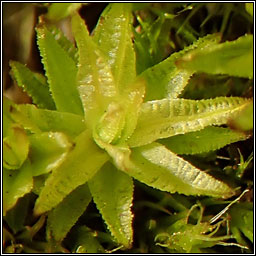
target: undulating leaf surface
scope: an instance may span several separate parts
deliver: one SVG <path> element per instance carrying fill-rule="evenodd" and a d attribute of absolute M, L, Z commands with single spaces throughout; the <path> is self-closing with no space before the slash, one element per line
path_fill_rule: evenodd
<path fill-rule="evenodd" d="M 51 3 L 51 4 L 45 17 L 50 20 L 53 21 L 57 21 L 62 19 L 70 15 L 81 7 L 82 3 Z"/>
<path fill-rule="evenodd" d="M 50 93 L 48 85 L 46 80 L 44 76 L 33 72 L 28 68 L 24 65 L 20 63 L 15 61 L 11 61 L 10 64 L 13 75 L 18 84 L 23 90 L 27 92 L 29 96 L 33 99 L 33 103 L 35 103 L 38 107 L 42 108 L 51 109 L 55 109 L 55 105 Z"/>
<path fill-rule="evenodd" d="M 73 148 L 65 158 L 61 165 L 58 166 L 52 173 L 46 181 L 45 185 L 40 194 L 38 199 L 37 199 L 34 211 L 37 216 L 45 212 L 50 210 L 58 204 L 71 192 L 76 188 L 81 185 L 86 183 L 89 179 L 93 177 L 95 174 L 101 167 L 109 158 L 107 154 L 98 147 L 91 138 L 91 134 L 88 129 L 75 138 L 75 144 Z"/>
<path fill-rule="evenodd" d="M 127 3 L 110 3 L 104 10 L 98 22 L 96 29 L 94 30 L 94 34 L 93 39 L 103 53 L 106 58 L 107 62 L 111 68 L 116 84 L 121 92 L 134 81 L 136 75 L 135 66 L 135 55 L 132 42 L 131 36 L 131 24 L 132 20 L 131 11 L 131 4 Z"/>
<path fill-rule="evenodd" d="M 29 161 L 25 161 L 25 162 L 19 170 L 10 170 L 3 168 L 3 214 L 6 215 L 6 212 L 14 206 L 19 198 L 30 192 L 33 186 L 32 171 Z"/>
<path fill-rule="evenodd" d="M 124 97 L 118 101 L 122 104 L 122 108 L 125 109 L 125 114 L 121 113 L 126 118 L 124 130 L 122 132 L 121 140 L 125 140 L 133 131 L 136 125 L 139 106 L 141 104 L 144 93 L 144 86 L 143 81 L 134 81 L 136 76 L 135 65 L 135 55 L 131 38 L 131 12 L 130 5 L 121 3 L 116 4 L 110 4 L 103 12 L 95 30 L 94 31 L 93 40 L 97 43 L 99 48 L 104 54 L 109 65 L 110 65 L 115 82 L 119 89 L 119 93 Z"/>
<path fill-rule="evenodd" d="M 216 127 L 210 126 L 198 131 L 174 136 L 165 139 L 159 140 L 159 144 L 160 143 L 164 145 L 173 152 L 177 154 L 198 154 L 215 150 L 219 149 L 229 144 L 239 141 L 247 139 L 249 136 L 241 132 L 234 131 L 228 128 Z"/>
<path fill-rule="evenodd" d="M 28 155 L 29 149 L 29 141 L 26 133 L 24 129 L 18 125 L 17 124 L 13 124 L 11 128 L 10 126 L 8 137 L 7 135 L 3 140 L 3 166 L 8 169 L 16 169 L 20 168 L 26 159 Z"/>
<path fill-rule="evenodd" d="M 84 22 L 80 16 L 77 14 L 72 17 L 72 28 L 76 42 L 77 42 L 79 55 L 79 63 L 77 80 L 78 82 L 78 89 L 83 105 L 86 119 L 89 126 L 93 125 L 97 122 L 99 118 L 106 110 L 108 105 L 114 98 L 117 94 L 117 89 L 112 75 L 110 66 L 106 62 L 102 54 L 97 48 L 96 44 L 89 35 L 86 27 Z"/>
<path fill-rule="evenodd" d="M 66 236 L 69 231 L 86 209 L 88 205 L 91 200 L 91 195 L 87 183 L 78 187 L 63 199 L 63 201 L 58 204 L 53 210 L 49 212 L 47 222 L 47 236 L 48 240 L 62 241 Z"/>
<path fill-rule="evenodd" d="M 72 141 L 70 141 L 68 137 L 63 133 L 55 132 L 41 132 L 43 133 L 35 134 L 29 136 L 30 148 L 29 158 L 33 172 L 33 176 L 41 175 L 47 173 L 56 168 L 63 162 L 66 156 L 73 146 Z"/>
<path fill-rule="evenodd" d="M 132 242 L 133 237 L 132 221 L 133 215 L 131 211 L 132 202 L 133 198 L 133 182 L 131 177 L 126 174 L 119 171 L 111 164 L 107 162 L 97 173 L 89 182 L 89 187 L 93 197 L 95 203 L 113 236 L 118 240 L 116 241 L 126 247 L 130 247 Z"/>
<path fill-rule="evenodd" d="M 53 34 L 47 29 L 45 25 L 40 25 L 37 29 L 38 47 L 39 45 L 40 52 L 48 80 L 49 85 L 57 110 L 65 112 L 69 112 L 81 115 L 83 115 L 83 111 L 81 101 L 78 94 L 76 81 L 77 71 L 77 67 L 75 62 L 69 55 L 61 46 L 55 39 Z"/>
<path fill-rule="evenodd" d="M 142 103 L 145 92 L 145 84 L 144 80 L 138 79 L 133 83 L 131 84 L 129 89 L 127 89 L 123 90 L 123 95 L 121 99 L 121 103 L 125 113 L 125 123 L 123 128 L 121 132 L 121 137 L 118 141 L 118 143 L 122 143 L 126 141 L 132 134 L 134 131 L 136 127 L 139 114 L 139 110 Z"/>
<path fill-rule="evenodd" d="M 171 98 L 176 98 L 182 91 L 185 86 L 186 86 L 189 79 L 194 72 L 192 71 L 181 69 L 176 67 L 175 62 L 185 54 L 190 51 L 197 48 L 201 49 L 206 49 L 215 44 L 220 40 L 220 35 L 214 34 L 201 38 L 193 44 L 187 47 L 183 50 L 179 52 L 173 54 L 169 57 L 160 63 L 154 66 L 149 68 L 139 75 L 146 80 L 146 94 L 145 99 L 146 101 L 153 100 L 161 99 L 166 97 Z"/>
<path fill-rule="evenodd" d="M 180 68 L 184 68 L 193 72 L 204 72 L 212 74 L 226 74 L 231 76 L 235 76 L 248 78 L 253 79 L 253 35 L 246 35 L 241 37 L 234 41 L 226 42 L 207 48 L 201 49 L 199 48 L 187 53 L 187 54 L 176 61 L 176 65 Z"/>
<path fill-rule="evenodd" d="M 142 105 L 136 129 L 128 142 L 131 147 L 148 144 L 158 139 L 200 130 L 210 125 L 221 125 L 227 123 L 230 118 L 235 117 L 251 102 L 251 99 L 235 97 L 219 97 L 214 99 L 198 100 L 176 99 L 166 99 L 146 102 Z"/>
<path fill-rule="evenodd" d="M 23 104 L 17 105 L 13 104 L 9 109 L 10 115 L 14 121 L 22 125 L 24 128 L 29 130 L 34 133 L 47 132 L 63 132 L 68 135 L 72 137 L 79 135 L 82 131 L 86 129 L 84 120 L 82 116 L 66 112 L 54 111 L 42 109 L 39 109 L 35 106 L 31 104 Z"/>
<path fill-rule="evenodd" d="M 162 145 L 154 142 L 148 145 L 132 149 L 132 151 L 129 164 L 127 164 L 127 173 L 142 182 L 152 187 L 172 193 L 176 192 L 188 195 L 205 195 L 217 197 L 227 198 L 234 195 L 234 191 L 224 183 L 214 178 L 205 172 L 200 170 L 170 151 Z"/>

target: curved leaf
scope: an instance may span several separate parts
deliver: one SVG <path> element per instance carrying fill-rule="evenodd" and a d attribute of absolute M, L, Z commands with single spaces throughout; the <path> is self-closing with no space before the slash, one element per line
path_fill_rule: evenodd
<path fill-rule="evenodd" d="M 8 169 L 16 169 L 20 168 L 26 159 L 28 155 L 29 149 L 29 141 L 26 133 L 24 129 L 15 124 L 10 127 L 8 136 L 3 139 L 3 166 Z"/>
<path fill-rule="evenodd" d="M 47 234 L 48 240 L 54 239 L 56 241 L 62 241 L 66 236 L 69 231 L 86 209 L 88 205 L 91 200 L 91 195 L 87 183 L 78 187 L 67 196 L 63 200 L 60 204 L 58 204 L 56 208 L 49 212 L 47 222 Z"/>
<path fill-rule="evenodd" d="M 41 175 L 47 173 L 56 168 L 63 162 L 66 156 L 71 149 L 73 145 L 72 143 L 65 134 L 56 132 L 42 132 L 44 133 L 34 134 L 29 137 L 30 145 L 30 149 L 29 158 L 33 172 L 33 176 Z"/>
<path fill-rule="evenodd" d="M 231 230 L 233 234 L 233 229 L 238 229 L 237 233 L 243 233 L 243 235 L 247 237 L 252 243 L 253 241 L 253 233 L 254 235 L 253 228 L 253 219 L 254 221 L 253 215 L 254 217 L 253 208 L 253 204 L 244 202 L 245 203 L 240 203 L 236 205 L 233 205 L 231 209 L 230 208 L 231 222 Z M 235 236 L 239 243 L 240 243 L 239 239 L 240 235 L 239 236 Z"/>
<path fill-rule="evenodd" d="M 13 207 L 16 203 L 19 198 L 30 192 L 33 186 L 32 171 L 29 161 L 26 161 L 19 170 L 14 171 L 3 168 L 3 214 L 5 215 L 7 211 Z"/>
<path fill-rule="evenodd" d="M 89 182 L 89 187 L 93 197 L 95 203 L 113 236 L 117 239 L 118 243 L 122 244 L 126 247 L 131 247 L 133 233 L 132 226 L 132 221 L 133 215 L 131 211 L 132 202 L 133 196 L 133 183 L 132 178 L 128 176 L 128 175 L 117 170 L 112 164 L 109 163 L 104 165 L 101 169 Z"/>
<path fill-rule="evenodd" d="M 75 11 L 81 7 L 82 3 L 52 3 L 48 9 L 48 11 L 45 17 L 50 20 L 53 21 L 58 21 L 70 15 Z"/>
<path fill-rule="evenodd" d="M 54 35 L 43 25 L 37 28 L 37 34 L 38 44 L 40 52 L 48 80 L 49 86 L 54 100 L 56 105 L 57 110 L 67 112 L 83 115 L 83 111 L 81 101 L 78 94 L 76 81 L 77 71 L 77 67 L 75 62 L 69 55 L 61 46 L 55 39 Z"/>
<path fill-rule="evenodd" d="M 99 119 L 106 109 L 108 105 L 114 98 L 117 94 L 117 89 L 112 75 L 110 66 L 106 62 L 100 51 L 97 48 L 96 44 L 89 35 L 86 27 L 84 22 L 81 17 L 76 13 L 72 18 L 72 29 L 78 47 L 79 57 L 79 62 L 77 79 L 78 83 L 78 89 L 83 105 L 86 119 L 89 126 L 93 126 Z"/>
<path fill-rule="evenodd" d="M 55 105 L 50 93 L 48 85 L 44 76 L 33 72 L 28 68 L 24 65 L 18 62 L 14 61 L 10 61 L 11 70 L 15 79 L 16 80 L 18 85 L 24 89 L 33 100 L 34 103 L 39 107 L 49 109 L 55 109 Z"/>
<path fill-rule="evenodd" d="M 66 196 L 76 188 L 81 185 L 86 183 L 90 178 L 92 178 L 95 174 L 101 167 L 109 158 L 107 154 L 103 151 L 92 141 L 90 131 L 86 130 L 79 135 L 75 140 L 75 145 L 74 147 L 65 158 L 61 165 L 56 168 L 49 177 L 46 181 L 43 189 L 42 189 L 38 199 L 37 199 L 34 211 L 37 216 L 45 212 L 50 210 L 63 200 Z"/>
<path fill-rule="evenodd" d="M 234 131 L 227 128 L 215 127 L 207 127 L 199 131 L 173 136 L 172 137 L 160 140 L 159 142 L 164 145 L 173 152 L 177 154 L 198 154 L 215 150 L 219 149 L 227 145 L 238 141 L 247 139 L 249 136 L 241 132 Z"/>
<path fill-rule="evenodd" d="M 126 172 L 138 180 L 152 187 L 172 193 L 176 192 L 188 195 L 205 195 L 226 198 L 231 197 L 235 192 L 223 182 L 216 179 L 205 172 L 200 170 L 170 151 L 159 143 L 151 143 L 151 144 L 133 149 L 130 158 L 130 162 L 127 166 Z"/>
<path fill-rule="evenodd" d="M 50 132 L 48 131 L 57 132 L 63 132 L 72 137 L 76 136 L 86 129 L 84 120 L 82 116 L 66 112 L 52 111 L 51 110 L 39 109 L 35 106 L 31 104 L 22 104 L 18 105 L 12 104 L 9 109 L 10 115 L 14 121 L 20 124 L 25 128 L 35 133 L 39 132 Z"/>
<path fill-rule="evenodd" d="M 66 37 L 62 31 L 55 26 L 49 25 L 47 23 L 47 29 L 51 32 L 55 39 L 58 43 L 73 60 L 76 63 L 78 63 L 78 53 L 77 49 L 71 41 Z"/>
<path fill-rule="evenodd" d="M 199 48 L 193 51 L 188 53 L 180 59 L 176 61 L 176 65 L 180 68 L 186 69 L 195 72 L 204 72 L 212 74 L 226 74 L 231 76 L 235 76 L 248 78 L 253 79 L 253 35 L 246 35 L 241 37 L 236 40 L 219 44 L 208 48 L 202 49 Z"/>
<path fill-rule="evenodd" d="M 207 49 L 211 46 L 216 44 L 220 39 L 220 35 L 214 34 L 201 38 L 193 44 L 187 47 L 183 50 L 179 52 L 173 54 L 169 57 L 160 63 L 146 70 L 140 74 L 140 77 L 146 80 L 146 94 L 145 101 L 152 100 L 161 99 L 166 97 L 171 98 L 177 98 L 187 84 L 187 83 L 193 72 L 188 70 L 180 69 L 176 67 L 175 62 L 185 54 L 190 51 L 194 49 Z"/>
<path fill-rule="evenodd" d="M 147 144 L 161 138 L 165 138 L 184 133 L 200 130 L 210 125 L 221 125 L 227 123 L 230 118 L 238 115 L 251 101 L 251 99 L 235 97 L 219 97 L 214 99 L 198 100 L 176 99 L 166 99 L 147 102 L 142 105 L 136 129 L 128 142 L 131 147 L 138 146 Z"/>
<path fill-rule="evenodd" d="M 131 4 L 127 3 L 110 3 L 104 10 L 99 20 L 96 28 L 94 32 L 93 40 L 98 44 L 99 49 L 103 52 L 106 57 L 107 62 L 111 68 L 115 81 L 121 91 L 128 86 L 134 81 L 136 75 L 135 66 L 135 53 L 133 47 L 131 36 L 132 36 L 130 24 L 132 22 L 131 9 Z"/>

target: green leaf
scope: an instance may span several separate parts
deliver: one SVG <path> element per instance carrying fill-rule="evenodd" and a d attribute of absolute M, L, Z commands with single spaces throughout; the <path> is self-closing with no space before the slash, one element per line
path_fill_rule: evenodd
<path fill-rule="evenodd" d="M 132 202 L 133 196 L 133 183 L 132 178 L 128 176 L 128 175 L 117 170 L 112 164 L 109 163 L 104 165 L 101 169 L 89 182 L 89 187 L 93 197 L 93 199 L 96 204 L 108 227 L 112 234 L 117 240 L 121 244 L 128 248 L 131 246 L 133 233 L 132 226 L 132 221 L 133 215 L 131 211 Z"/>
<path fill-rule="evenodd" d="M 3 125 L 2 130 L 3 132 L 2 135 L 4 139 L 10 133 L 12 125 L 13 125 L 13 119 L 11 117 L 9 109 L 10 110 L 14 104 L 14 103 L 4 96 L 3 97 L 3 101 L 2 105 L 3 109 L 2 112 L 3 116 L 2 125 Z"/>
<path fill-rule="evenodd" d="M 72 143 L 65 134 L 56 132 L 42 132 L 44 133 L 34 134 L 29 137 L 30 145 L 30 149 L 29 158 L 33 171 L 33 176 L 41 175 L 47 173 L 56 168 L 63 162 L 68 153 L 72 148 L 73 144 Z"/>
<path fill-rule="evenodd" d="M 204 72 L 212 74 L 226 74 L 231 76 L 235 76 L 248 78 L 253 79 L 253 35 L 246 35 L 241 37 L 236 40 L 219 44 L 208 48 L 202 49 L 199 48 L 186 54 L 186 55 L 176 61 L 177 67 L 188 70 L 192 72 Z"/>
<path fill-rule="evenodd" d="M 44 76 L 33 72 L 28 68 L 24 65 L 20 63 L 15 61 L 11 61 L 10 64 L 13 75 L 18 84 L 23 90 L 27 92 L 29 96 L 33 99 L 33 103 L 35 103 L 38 107 L 42 108 L 51 109 L 55 109 L 55 105 L 50 93 L 48 85 Z"/>
<path fill-rule="evenodd" d="M 60 166 L 54 170 L 47 180 L 44 187 L 41 192 L 38 199 L 37 199 L 34 211 L 37 216 L 45 212 L 50 210 L 63 200 L 66 196 L 76 188 L 81 185 L 86 183 L 89 179 L 93 177 L 95 174 L 101 167 L 109 158 L 107 154 L 103 151 L 92 141 L 90 131 L 86 130 L 79 135 L 75 140 L 75 145 L 66 157 Z"/>
<path fill-rule="evenodd" d="M 28 196 L 21 197 L 13 208 L 9 210 L 4 218 L 5 222 L 6 221 L 13 232 L 15 234 L 25 228 L 24 223 L 25 225 L 25 219 L 27 215 L 29 206 L 29 194 L 27 194 Z"/>
<path fill-rule="evenodd" d="M 77 49 L 71 41 L 64 35 L 62 31 L 55 26 L 53 25 L 48 25 L 47 23 L 47 29 L 51 32 L 55 39 L 58 43 L 66 52 L 73 60 L 76 64 L 78 61 L 78 53 Z"/>
<path fill-rule="evenodd" d="M 91 195 L 87 183 L 78 187 L 67 196 L 63 200 L 60 204 L 58 204 L 56 208 L 49 212 L 47 222 L 47 234 L 48 240 L 54 239 L 54 241 L 62 241 L 66 236 L 69 231 L 86 209 L 88 205 L 91 200 Z"/>
<path fill-rule="evenodd" d="M 230 118 L 235 117 L 250 103 L 251 99 L 235 97 L 219 97 L 214 99 L 198 100 L 176 99 L 166 99 L 147 102 L 142 105 L 136 129 L 128 142 L 131 147 L 138 146 L 147 144 L 161 138 L 165 138 L 184 133 L 200 130 L 210 125 L 221 125 L 227 123 Z"/>
<path fill-rule="evenodd" d="M 177 154 L 198 154 L 202 153 L 216 150 L 221 148 L 227 145 L 238 141 L 247 139 L 248 137 L 245 133 L 239 132 L 234 131 L 227 128 L 215 127 L 207 127 L 199 131 L 173 136 L 169 138 L 160 140 L 159 142 L 164 145 L 173 152 Z"/>
<path fill-rule="evenodd" d="M 220 39 L 219 35 L 214 34 L 201 38 L 193 44 L 187 47 L 183 50 L 179 52 L 173 54 L 169 57 L 160 63 L 148 69 L 141 73 L 140 77 L 146 81 L 146 94 L 145 101 L 160 99 L 167 97 L 170 98 L 176 98 L 182 91 L 185 86 L 186 86 L 189 79 L 193 73 L 193 71 L 186 70 L 182 69 L 176 67 L 175 62 L 181 58 L 185 54 L 196 48 L 201 49 L 207 49 L 216 44 Z"/>
<path fill-rule="evenodd" d="M 69 112 L 81 115 L 83 115 L 83 111 L 81 101 L 78 94 L 76 81 L 77 71 L 77 67 L 75 62 L 69 55 L 61 46 L 55 39 L 54 35 L 43 25 L 37 28 L 37 34 L 38 44 L 40 52 L 48 80 L 49 86 L 54 100 L 56 105 L 57 110 L 65 112 Z"/>
<path fill-rule="evenodd" d="M 245 7 L 247 12 L 253 17 L 253 3 L 245 3 Z"/>
<path fill-rule="evenodd" d="M 223 182 L 216 179 L 205 172 L 200 170 L 170 151 L 162 145 L 157 143 L 151 143 L 151 144 L 133 149 L 131 155 L 129 164 L 126 164 L 126 172 L 138 180 L 152 187 L 172 193 L 176 192 L 188 195 L 206 195 L 216 197 L 227 198 L 235 194 L 233 190 Z"/>
<path fill-rule="evenodd" d="M 27 104 L 15 105 L 13 104 L 9 109 L 10 115 L 14 121 L 22 125 L 24 128 L 29 130 L 34 133 L 47 132 L 51 131 L 54 132 L 63 132 L 72 137 L 76 136 L 86 129 L 84 120 L 82 116 L 66 112 L 52 111 L 51 110 L 39 109 L 35 106 L 31 104 Z"/>
<path fill-rule="evenodd" d="M 16 169 L 20 168 L 26 159 L 28 155 L 29 149 L 29 141 L 25 131 L 23 128 L 15 124 L 9 129 L 9 135 L 3 139 L 3 166 L 8 169 Z"/>
<path fill-rule="evenodd" d="M 111 102 L 108 106 L 108 107 L 105 113 L 104 113 L 95 127 L 95 131 L 104 142 L 109 143 L 113 142 L 121 136 L 121 132 L 124 125 L 124 120 L 125 122 L 124 116 L 124 112 L 122 108 L 119 104 L 115 102 Z"/>
<path fill-rule="evenodd" d="M 78 83 L 78 90 L 84 107 L 85 117 L 89 127 L 94 126 L 95 124 L 106 110 L 109 103 L 114 99 L 117 94 L 117 90 L 112 74 L 110 66 L 106 62 L 102 54 L 98 49 L 96 44 L 89 35 L 89 34 L 82 18 L 77 14 L 72 17 L 72 30 L 78 47 L 79 57 L 79 62 L 77 79 Z"/>
<path fill-rule="evenodd" d="M 108 64 L 111 68 L 115 81 L 120 91 L 121 92 L 134 81 L 136 75 L 135 66 L 135 53 L 133 47 L 131 36 L 132 36 L 131 29 L 132 16 L 131 15 L 131 4 L 127 3 L 111 3 L 106 7 L 101 15 L 96 28 L 94 32 L 93 40 L 98 44 L 100 50 L 103 52 Z"/>
<path fill-rule="evenodd" d="M 16 203 L 19 198 L 30 192 L 33 186 L 32 171 L 31 167 L 28 161 L 26 161 L 19 170 L 14 171 L 3 168 L 3 214 L 6 215 L 6 212 L 12 208 Z"/>
<path fill-rule="evenodd" d="M 239 118 L 231 118 L 228 123 L 229 126 L 233 129 L 240 131 L 246 131 L 253 130 L 253 102 L 250 102 L 247 107 L 242 110 L 239 116 Z"/>
<path fill-rule="evenodd" d="M 82 3 L 52 3 L 48 9 L 48 11 L 45 17 L 50 20 L 53 21 L 57 21 L 62 19 L 65 18 L 70 15 L 81 7 Z"/>
<path fill-rule="evenodd" d="M 253 243 L 253 226 L 254 228 L 253 221 L 253 205 L 250 203 L 240 203 L 236 205 L 233 205 L 231 209 L 230 208 L 231 220 L 231 231 L 233 228 L 237 228 L 241 232 Z"/>
<path fill-rule="evenodd" d="M 116 142 L 118 143 L 122 143 L 126 141 L 131 136 L 134 131 L 136 127 L 139 114 L 140 107 L 143 101 L 143 99 L 145 92 L 145 84 L 143 80 L 139 79 L 138 79 L 132 84 L 131 84 L 129 89 L 122 91 L 124 92 L 122 97 L 120 97 L 121 105 L 124 110 L 125 114 L 125 122 L 120 139 Z"/>
<path fill-rule="evenodd" d="M 85 226 L 80 226 L 75 230 L 71 233 L 73 239 L 75 236 L 75 241 L 74 250 L 72 250 L 72 252 L 77 253 L 96 253 L 104 253 L 105 251 L 99 242 L 97 236 L 98 236 L 98 232 L 96 231 L 94 231 Z"/>

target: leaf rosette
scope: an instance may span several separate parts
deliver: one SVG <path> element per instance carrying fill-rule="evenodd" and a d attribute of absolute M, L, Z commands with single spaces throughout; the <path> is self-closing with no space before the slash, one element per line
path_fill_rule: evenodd
<path fill-rule="evenodd" d="M 193 100 L 178 98 L 194 73 L 203 70 L 198 61 L 209 55 L 215 59 L 229 48 L 226 59 L 230 64 L 222 70 L 213 69 L 213 73 L 251 77 L 251 72 L 233 71 L 235 63 L 230 63 L 232 49 L 243 45 L 243 51 L 239 51 L 235 57 L 251 68 L 251 54 L 252 41 L 250 36 L 244 37 L 233 42 L 220 44 L 220 35 L 209 35 L 200 39 L 180 52 L 174 54 L 158 64 L 147 69 L 137 76 L 135 53 L 132 40 L 132 10 L 130 4 L 115 3 L 108 5 L 102 14 L 92 36 L 88 31 L 83 19 L 75 12 L 72 16 L 72 30 L 76 43 L 77 49 L 56 29 L 43 22 L 37 28 L 38 44 L 45 70 L 46 77 L 36 74 L 20 63 L 11 62 L 12 73 L 18 84 L 26 90 L 37 106 L 29 105 L 16 105 L 6 100 L 4 116 L 7 124 L 6 129 L 16 123 L 21 127 L 23 143 L 29 153 L 18 156 L 18 162 L 15 168 L 8 165 L 20 147 L 6 131 L 5 141 L 12 145 L 4 156 L 6 163 L 4 175 L 6 187 L 4 187 L 4 207 L 5 213 L 14 206 L 18 198 L 31 191 L 33 178 L 43 174 L 49 174 L 40 188 L 34 211 L 37 216 L 48 212 L 47 237 L 61 242 L 84 211 L 92 197 L 116 242 L 127 248 L 131 247 L 133 238 L 132 220 L 133 182 L 134 178 L 154 188 L 171 193 L 177 192 L 187 195 L 201 195 L 225 198 L 232 197 L 236 193 L 229 185 L 194 166 L 177 154 L 195 154 L 215 150 L 233 142 L 246 139 L 248 135 L 225 128 L 214 127 L 226 124 L 251 104 L 251 99 L 236 97 L 221 97 L 203 100 Z M 200 138 L 190 147 L 182 146 L 183 141 L 192 141 L 199 136 Z M 221 142 L 213 140 L 220 132 L 223 136 L 219 136 Z M 66 228 L 60 228 L 60 221 L 67 223 Z M 51 158 L 43 147 L 47 143 Z M 209 136 L 207 145 L 201 139 Z M 12 172 L 16 174 L 11 179 L 8 175 Z M 10 188 L 13 193 L 7 193 Z"/>

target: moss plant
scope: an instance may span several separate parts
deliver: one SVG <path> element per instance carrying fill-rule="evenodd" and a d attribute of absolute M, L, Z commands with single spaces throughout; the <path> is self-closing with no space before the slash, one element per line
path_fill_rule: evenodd
<path fill-rule="evenodd" d="M 220 222 L 214 224 L 204 216 L 203 208 L 213 204 L 229 203 L 225 199 L 236 198 L 241 193 L 239 181 L 232 179 L 228 181 L 229 173 L 207 172 L 193 163 L 193 156 L 201 156 L 209 154 L 232 143 L 247 140 L 251 136 L 246 130 L 252 129 L 252 98 L 226 95 L 200 99 L 184 98 L 181 93 L 191 83 L 191 77 L 202 73 L 251 80 L 253 76 L 253 37 L 250 33 L 231 41 L 222 41 L 219 32 L 201 36 L 182 49 L 167 56 L 161 55 L 159 45 L 167 45 L 170 39 L 164 34 L 179 13 L 166 15 L 161 8 L 154 7 L 151 11 L 157 11 L 158 19 L 153 22 L 146 8 L 143 15 L 143 7 L 126 3 L 116 3 L 108 4 L 99 19 L 94 31 L 90 34 L 78 11 L 82 4 L 51 4 L 48 13 L 41 17 L 36 29 L 38 46 L 45 71 L 44 75 L 33 72 L 25 65 L 15 61 L 10 62 L 12 77 L 32 98 L 34 104 L 16 104 L 4 97 L 3 126 L 3 204 L 4 218 L 10 229 L 4 231 L 6 241 L 13 241 L 6 250 L 17 250 L 19 243 L 23 252 L 107 252 L 114 248 L 133 251 L 135 233 L 133 205 L 134 183 L 152 188 L 153 193 L 166 193 L 167 197 L 173 195 L 172 206 L 177 214 L 166 222 L 169 228 L 163 229 L 162 220 L 154 224 L 152 228 L 155 238 L 153 247 L 162 252 L 166 248 L 167 252 L 202 252 L 203 248 L 211 247 L 217 244 L 236 246 L 243 250 L 249 249 L 241 234 L 252 240 L 251 232 L 243 230 L 243 224 L 234 210 L 230 212 L 233 234 L 219 234 L 221 225 L 228 220 L 219 216 Z M 92 199 L 106 225 L 103 231 L 94 230 L 79 224 L 78 220 L 85 217 Z M 62 19 L 70 16 L 72 33 L 75 41 L 75 46 L 53 25 L 53 21 Z M 247 128 L 231 129 L 229 125 L 237 120 L 243 115 Z M 28 210 L 37 222 L 31 225 L 22 226 Z M 251 221 L 251 206 L 243 205 L 246 225 Z M 37 241 L 36 234 L 45 226 L 43 241 Z M 20 221 L 13 221 L 17 216 L 19 207 L 23 208 Z M 190 198 L 205 199 L 201 203 L 193 204 Z M 160 202 L 152 208 L 164 209 Z M 133 14 L 138 21 L 135 26 Z M 15 229 L 19 235 L 14 239 Z M 180 197 L 185 203 L 180 202 L 176 196 Z M 142 16 L 149 18 L 143 21 Z M 68 240 L 71 231 L 72 239 Z M 187 29 L 184 22 L 183 30 Z"/>

